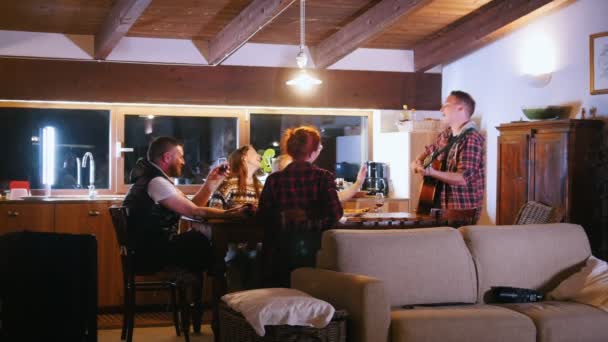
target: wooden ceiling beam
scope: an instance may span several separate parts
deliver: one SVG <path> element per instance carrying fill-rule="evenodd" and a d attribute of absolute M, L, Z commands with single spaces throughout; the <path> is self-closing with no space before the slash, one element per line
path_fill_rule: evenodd
<path fill-rule="evenodd" d="M 332 35 L 324 40 L 313 48 L 313 60 L 317 68 L 325 68 L 330 66 L 366 43 L 375 38 L 385 30 L 396 22 L 402 17 L 410 13 L 420 7 L 430 2 L 430 0 L 383 0 Z"/>
<path fill-rule="evenodd" d="M 121 39 L 129 30 L 153 0 L 117 0 L 104 21 L 99 31 L 95 36 L 94 43 L 95 59 L 105 60 Z"/>
<path fill-rule="evenodd" d="M 237 50 L 259 31 L 271 22 L 276 17 L 292 4 L 296 0 L 255 0 L 241 12 L 212 39 L 208 42 L 208 48 L 201 51 L 210 65 L 218 65 Z M 200 48 L 200 43 L 194 42 Z"/>
<path fill-rule="evenodd" d="M 435 66 L 453 61 L 501 37 L 527 22 L 571 1 L 569 0 L 493 0 L 471 13 L 424 39 L 414 46 L 414 68 L 416 72 L 425 71 Z"/>

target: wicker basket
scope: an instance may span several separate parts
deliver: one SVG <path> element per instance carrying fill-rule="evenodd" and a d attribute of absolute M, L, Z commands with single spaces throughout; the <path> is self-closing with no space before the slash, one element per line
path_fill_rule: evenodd
<path fill-rule="evenodd" d="M 343 310 L 336 310 L 331 322 L 324 328 L 319 329 L 311 327 L 282 325 L 276 326 L 265 326 L 265 336 L 259 336 L 253 329 L 241 314 L 229 308 L 226 304 L 222 302 L 219 309 L 220 339 L 221 342 L 346 342 L 346 323 L 347 313 Z"/>

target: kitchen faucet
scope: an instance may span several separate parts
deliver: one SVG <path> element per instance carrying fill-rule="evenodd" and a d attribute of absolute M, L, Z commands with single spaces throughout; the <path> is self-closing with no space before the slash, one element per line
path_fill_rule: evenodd
<path fill-rule="evenodd" d="M 94 181 L 94 176 L 95 168 L 93 155 L 91 152 L 87 152 L 83 155 L 82 164 L 82 168 L 86 168 L 87 164 L 87 160 L 90 160 L 89 175 L 89 187 L 88 185 L 89 193 L 89 197 L 91 198 L 95 198 L 97 194 L 95 190 Z"/>

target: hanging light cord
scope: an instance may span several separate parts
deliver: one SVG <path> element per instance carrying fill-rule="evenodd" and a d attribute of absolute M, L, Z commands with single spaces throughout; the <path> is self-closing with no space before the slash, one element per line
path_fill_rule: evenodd
<path fill-rule="evenodd" d="M 302 52 L 304 51 L 305 41 L 305 0 L 301 0 L 300 3 L 300 51 Z"/>

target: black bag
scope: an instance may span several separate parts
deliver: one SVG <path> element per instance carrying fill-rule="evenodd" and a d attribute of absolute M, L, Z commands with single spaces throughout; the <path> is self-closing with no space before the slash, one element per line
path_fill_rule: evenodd
<path fill-rule="evenodd" d="M 60 341 L 97 342 L 97 241 L 93 235 L 78 235 L 49 233 L 17 232 L 0 236 L 0 340 L 13 342 L 24 341 Z"/>
<path fill-rule="evenodd" d="M 544 295 L 538 291 L 530 289 L 511 287 L 500 286 L 502 287 L 492 287 L 491 292 L 491 297 L 493 302 L 502 303 L 523 303 L 543 301 Z"/>

